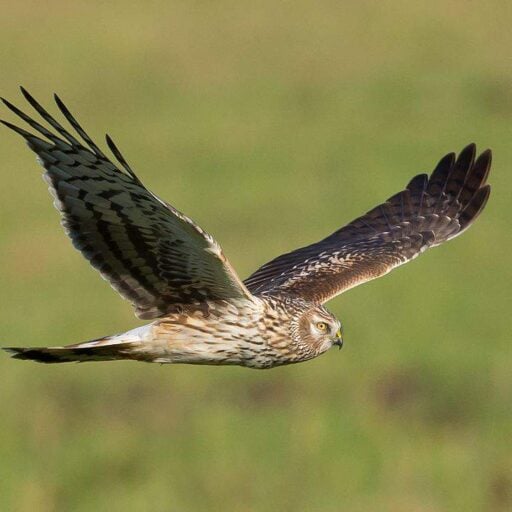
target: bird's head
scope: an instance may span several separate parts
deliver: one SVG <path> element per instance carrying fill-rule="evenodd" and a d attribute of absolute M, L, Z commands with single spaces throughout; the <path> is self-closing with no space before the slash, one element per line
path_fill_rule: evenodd
<path fill-rule="evenodd" d="M 335 345 L 341 349 L 343 343 L 341 322 L 321 305 L 317 305 L 302 313 L 297 322 L 297 334 L 299 335 L 301 342 L 306 344 L 318 354 L 324 352 Z"/>

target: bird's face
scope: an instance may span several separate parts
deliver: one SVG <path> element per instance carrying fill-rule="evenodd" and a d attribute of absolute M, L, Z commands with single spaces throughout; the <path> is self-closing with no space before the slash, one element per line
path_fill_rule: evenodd
<path fill-rule="evenodd" d="M 343 344 L 341 324 L 331 313 L 321 306 L 317 306 L 303 314 L 299 322 L 299 331 L 301 340 L 313 348 L 317 353 L 321 353 L 336 345 L 341 349 Z"/>

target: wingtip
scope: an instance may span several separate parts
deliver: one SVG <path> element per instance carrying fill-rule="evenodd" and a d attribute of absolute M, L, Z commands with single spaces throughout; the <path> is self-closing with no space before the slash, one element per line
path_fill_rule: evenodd
<path fill-rule="evenodd" d="M 108 133 L 105 133 L 105 138 L 107 145 L 116 157 L 116 158 L 120 159 L 120 162 L 123 163 L 123 158 L 118 148 L 111 137 Z"/>
<path fill-rule="evenodd" d="M 457 158 L 457 162 L 459 163 L 464 160 L 468 160 L 469 161 L 474 160 L 477 151 L 477 147 L 475 143 L 471 142 L 468 144 L 458 153 Z"/>
<path fill-rule="evenodd" d="M 460 216 L 462 228 L 461 232 L 467 229 L 479 216 L 482 212 L 486 205 L 490 195 L 491 188 L 489 184 L 483 186 L 476 192 L 467 205 L 461 213 Z"/>
<path fill-rule="evenodd" d="M 4 120 L 0 120 L 0 123 L 17 133 L 25 138 L 34 137 L 31 133 L 9 122 Z"/>
<path fill-rule="evenodd" d="M 475 143 L 473 142 L 471 142 L 465 146 L 460 153 L 462 153 L 472 151 L 476 152 L 476 148 L 477 148 Z"/>
<path fill-rule="evenodd" d="M 105 140 L 109 148 L 118 159 L 119 159 L 119 156 L 118 156 L 120 153 L 116 145 L 113 140 L 107 132 L 105 135 Z"/>
<path fill-rule="evenodd" d="M 472 142 L 471 142 L 462 149 L 459 154 L 459 158 L 464 153 L 466 153 L 473 152 L 475 155 L 477 151 L 477 147 L 476 143 Z M 481 152 L 478 156 L 478 159 L 483 158 L 484 156 L 490 160 L 492 159 L 492 154 L 493 152 L 491 148 L 487 148 Z"/>
<path fill-rule="evenodd" d="M 485 207 L 487 203 L 490 196 L 491 188 L 490 184 L 486 184 L 478 190 L 473 199 L 476 204 L 477 213 L 474 216 L 474 218 L 478 217 Z"/>
<path fill-rule="evenodd" d="M 487 149 L 480 154 L 476 159 L 466 180 L 466 188 L 470 191 L 472 196 L 479 189 L 485 185 L 491 171 L 492 159 L 492 153 L 490 149 Z"/>
<path fill-rule="evenodd" d="M 16 113 L 19 109 L 12 103 L 8 100 L 2 97 L 1 96 L 1 100 L 7 108 Z"/>
<path fill-rule="evenodd" d="M 455 162 L 457 155 L 453 150 L 445 155 L 440 159 L 440 162 L 448 162 L 452 164 Z"/>
<path fill-rule="evenodd" d="M 54 100 L 58 107 L 63 113 L 66 117 L 70 116 L 72 117 L 70 112 L 69 110 L 64 103 L 57 93 L 54 93 L 53 96 Z"/>
<path fill-rule="evenodd" d="M 57 93 L 53 93 L 53 98 L 55 102 L 59 109 L 69 121 L 73 120 L 74 122 L 74 118 L 71 113 Z"/>
<path fill-rule="evenodd" d="M 27 90 L 24 86 L 20 85 L 19 88 L 23 96 L 28 99 L 28 97 L 31 97 Z"/>
<path fill-rule="evenodd" d="M 489 163 L 489 166 L 492 162 L 492 157 L 493 153 L 491 148 L 488 148 L 481 153 L 479 158 L 480 158 L 484 157 L 488 159 Z"/>
<path fill-rule="evenodd" d="M 20 90 L 23 96 L 28 102 L 28 103 L 38 111 L 39 111 L 43 108 L 41 106 L 33 96 L 29 93 L 27 89 L 26 89 L 22 86 L 20 86 Z"/>
<path fill-rule="evenodd" d="M 489 184 L 487 184 L 482 187 L 481 186 L 481 190 L 485 190 L 485 193 L 483 193 L 486 197 L 485 201 L 486 200 L 487 200 L 490 195 L 491 189 L 491 185 Z"/>

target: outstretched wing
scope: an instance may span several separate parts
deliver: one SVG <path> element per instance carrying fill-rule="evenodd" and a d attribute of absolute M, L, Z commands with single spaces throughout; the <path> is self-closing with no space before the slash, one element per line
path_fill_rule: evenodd
<path fill-rule="evenodd" d="M 244 282 L 252 294 L 273 293 L 285 293 L 321 303 L 351 288 L 383 275 L 414 258 L 429 248 L 436 246 L 459 235 L 473 223 L 484 207 L 489 196 L 491 186 L 485 185 L 491 163 L 491 150 L 484 151 L 475 162 L 475 145 L 471 144 L 462 151 L 457 159 L 452 152 L 442 159 L 429 177 L 425 173 L 414 177 L 406 189 L 391 197 L 385 202 L 319 242 L 280 256 L 261 267 Z"/>
<path fill-rule="evenodd" d="M 46 170 L 45 177 L 55 198 L 55 204 L 63 218 L 62 222 L 74 245 L 123 297 L 132 302 L 140 318 L 149 319 L 164 315 L 173 304 L 190 303 L 207 299 L 252 298 L 230 265 L 216 241 L 188 218 L 150 192 L 135 175 L 109 137 L 107 143 L 124 170 L 113 164 L 83 130 L 59 98 L 55 96 L 57 105 L 83 142 L 68 131 L 44 109 L 22 88 L 23 95 L 54 131 L 48 129 L 5 100 L 5 105 L 34 129 L 43 139 L 7 122 L 1 122 L 23 136 Z"/>

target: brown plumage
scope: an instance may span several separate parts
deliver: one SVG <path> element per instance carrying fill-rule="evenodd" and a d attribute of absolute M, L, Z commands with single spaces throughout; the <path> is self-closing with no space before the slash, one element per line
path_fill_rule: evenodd
<path fill-rule="evenodd" d="M 442 158 L 430 177 L 423 173 L 412 179 L 406 189 L 396 194 L 383 203 L 321 241 L 278 257 L 260 268 L 244 282 L 251 293 L 262 293 L 277 290 L 322 303 L 353 287 L 384 274 L 396 267 L 411 260 L 430 247 L 434 247 L 460 234 L 471 225 L 484 207 L 490 192 L 490 186 L 485 184 L 491 165 L 491 150 L 484 151 L 475 162 L 476 146 L 470 143 L 460 154 L 457 160 L 452 152 Z"/>
<path fill-rule="evenodd" d="M 4 99 L 4 104 L 34 130 L 35 134 L 7 122 L 1 121 L 25 139 L 42 164 L 64 226 L 74 245 L 123 297 L 131 301 L 138 316 L 153 322 L 124 333 L 64 347 L 36 348 L 7 348 L 14 358 L 35 360 L 44 363 L 125 359 L 164 363 L 233 364 L 256 368 L 265 368 L 312 359 L 335 345 L 342 347 L 341 323 L 321 305 L 346 290 L 382 275 L 416 257 L 421 253 L 459 235 L 471 225 L 483 209 L 490 193 L 490 186 L 486 184 L 491 162 L 491 151 L 484 151 L 477 159 L 475 144 L 468 145 L 456 159 L 453 152 L 443 157 L 430 176 L 423 174 L 414 177 L 405 189 L 321 241 L 283 255 L 264 265 L 242 283 L 215 240 L 187 217 L 149 191 L 134 173 L 109 136 L 106 141 L 120 165 L 116 166 L 90 138 L 56 95 L 56 105 L 78 135 L 72 135 L 22 88 L 25 98 L 51 128 L 47 128 Z"/>

